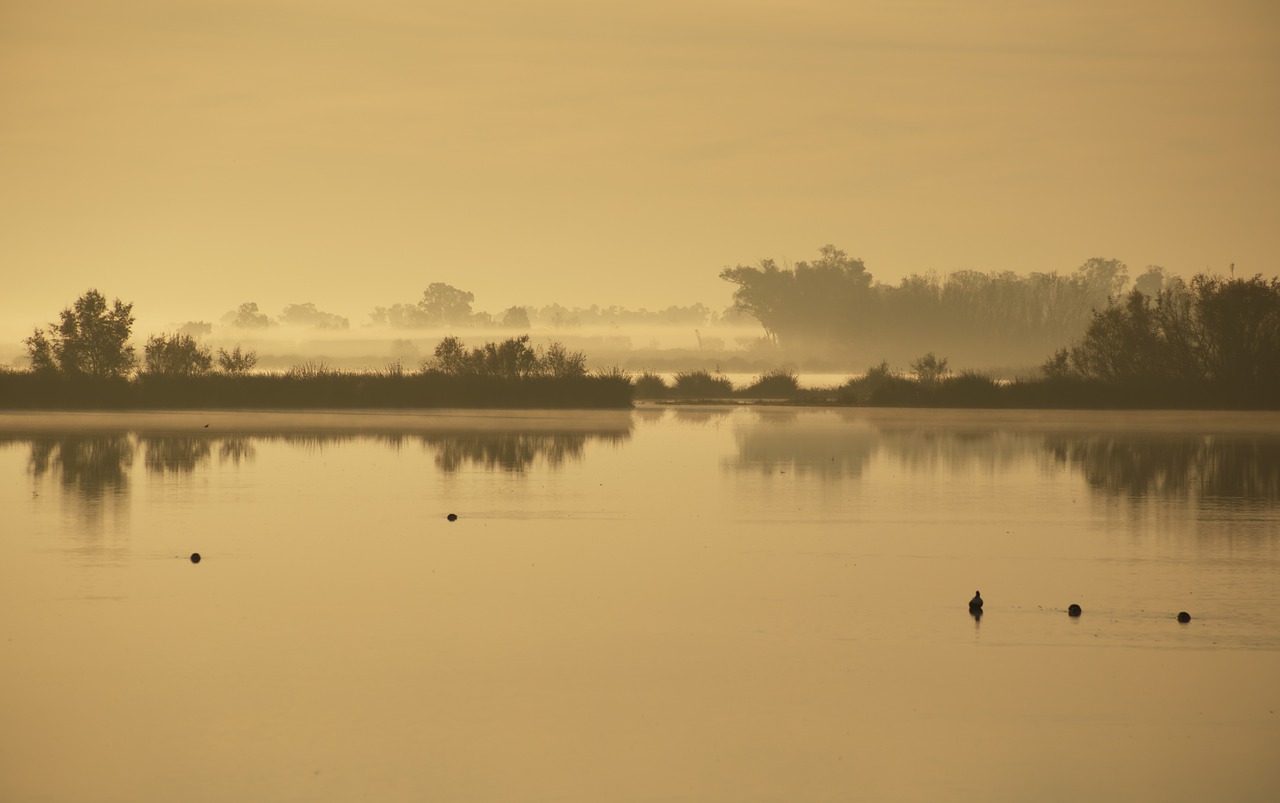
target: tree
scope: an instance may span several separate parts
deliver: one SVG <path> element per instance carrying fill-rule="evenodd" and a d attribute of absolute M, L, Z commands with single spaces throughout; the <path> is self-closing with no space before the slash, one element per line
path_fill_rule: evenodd
<path fill-rule="evenodd" d="M 1238 389 L 1275 389 L 1280 378 L 1280 279 L 1229 279 L 1197 275 L 1188 286 L 1174 279 L 1152 299 L 1137 287 L 1128 296 L 1095 313 L 1080 342 L 1069 351 L 1058 351 L 1043 367 L 1047 376 L 1077 375 L 1088 378 L 1115 381 L 1172 380 L 1218 382 Z"/>
<path fill-rule="evenodd" d="M 569 350 L 560 343 L 552 342 L 546 349 L 534 349 L 527 334 L 497 342 L 487 342 L 482 346 L 470 349 L 457 337 L 446 337 L 439 342 L 434 351 L 434 359 L 423 365 L 426 370 L 457 376 L 473 376 L 511 380 L 533 377 L 551 377 L 559 380 L 586 376 L 585 356 L 582 352 Z"/>
<path fill-rule="evenodd" d="M 246 302 L 239 305 L 238 310 L 229 312 L 222 316 L 222 321 L 231 326 L 249 329 L 268 328 L 272 323 L 266 314 L 260 312 L 257 302 Z"/>
<path fill-rule="evenodd" d="M 134 348 L 128 342 L 134 320 L 131 304 L 125 304 L 117 298 L 109 308 L 103 294 L 92 288 L 60 313 L 60 322 L 48 324 L 45 331 L 37 329 L 25 341 L 34 371 L 59 371 L 66 374 L 106 378 L 125 377 L 132 371 L 136 363 Z"/>
<path fill-rule="evenodd" d="M 419 308 L 428 316 L 428 320 L 432 323 L 448 325 L 465 325 L 472 314 L 471 304 L 474 300 L 474 294 L 443 283 L 436 282 L 429 285 L 418 304 Z"/>
<path fill-rule="evenodd" d="M 233 351 L 229 352 L 223 348 L 218 349 L 217 359 L 219 370 L 225 374 L 232 375 L 245 375 L 256 365 L 258 359 L 255 350 L 242 351 L 238 344 Z"/>
<path fill-rule="evenodd" d="M 398 303 L 388 307 L 376 307 L 370 314 L 371 322 L 375 325 L 386 326 L 393 328 L 424 328 L 432 323 L 426 314 L 417 305 Z"/>
<path fill-rule="evenodd" d="M 558 342 L 553 342 L 540 352 L 537 359 L 538 373 L 557 379 L 561 379 L 581 377 L 586 375 L 586 356 L 582 351 L 570 350 Z"/>
<path fill-rule="evenodd" d="M 207 373 L 212 369 L 213 358 L 209 349 L 200 345 L 188 334 L 176 333 L 172 335 L 160 335 L 150 337 L 144 348 L 144 370 L 146 374 L 157 376 L 199 376 Z"/>
<path fill-rule="evenodd" d="M 929 353 L 912 361 L 911 367 L 919 382 L 926 384 L 933 384 L 942 379 L 947 373 L 947 358 L 937 358 L 933 352 Z"/>
<path fill-rule="evenodd" d="M 349 329 L 350 325 L 348 319 L 333 313 L 318 310 L 314 303 L 309 303 L 287 305 L 280 316 L 280 320 L 284 325 L 299 326 L 309 326 L 320 329 L 331 330 L 342 330 Z"/>
<path fill-rule="evenodd" d="M 514 306 L 507 309 L 503 314 L 501 321 L 501 327 L 506 328 L 528 330 L 531 326 L 530 320 L 527 309 L 521 306 Z"/>
<path fill-rule="evenodd" d="M 176 331 L 180 334 L 185 334 L 197 338 L 210 335 L 213 328 L 211 323 L 200 321 L 190 321 L 178 327 Z"/>
<path fill-rule="evenodd" d="M 761 260 L 757 267 L 739 266 L 722 270 L 719 277 L 736 285 L 733 295 L 735 309 L 747 312 L 759 321 L 771 338 L 816 339 L 833 340 L 867 329 L 868 305 L 875 300 L 870 290 L 872 278 L 861 259 L 853 258 L 831 244 L 819 249 L 819 258 L 811 262 L 798 262 L 792 270 L 780 269 L 773 259 Z"/>

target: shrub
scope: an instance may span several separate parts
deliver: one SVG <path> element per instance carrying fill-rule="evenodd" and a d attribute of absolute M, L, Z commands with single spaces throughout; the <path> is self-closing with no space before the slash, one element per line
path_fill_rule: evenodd
<path fill-rule="evenodd" d="M 789 369 L 779 368 L 764 373 L 753 383 L 742 391 L 744 395 L 765 398 L 795 398 L 800 392 L 797 374 Z"/>
<path fill-rule="evenodd" d="M 670 393 L 670 388 L 662 377 L 656 373 L 648 371 L 642 373 L 632 381 L 634 392 L 637 398 L 655 399 L 668 397 Z"/>
<path fill-rule="evenodd" d="M 179 333 L 169 335 L 157 335 L 149 338 L 144 348 L 144 372 L 149 375 L 170 377 L 183 376 L 198 376 L 206 374 L 212 369 L 213 359 L 210 349 L 199 345 L 191 335 Z"/>
<path fill-rule="evenodd" d="M 726 378 L 718 376 L 712 376 L 707 370 L 702 369 L 694 371 L 675 374 L 674 395 L 685 398 L 721 398 L 729 396 L 733 393 L 732 383 Z"/>
<path fill-rule="evenodd" d="M 243 351 L 238 344 L 233 351 L 229 352 L 222 348 L 218 349 L 217 361 L 219 370 L 223 373 L 229 375 L 243 375 L 249 373 L 257 363 L 258 357 L 253 350 Z"/>

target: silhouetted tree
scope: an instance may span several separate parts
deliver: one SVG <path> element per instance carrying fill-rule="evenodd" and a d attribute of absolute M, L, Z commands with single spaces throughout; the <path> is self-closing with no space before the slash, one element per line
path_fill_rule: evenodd
<path fill-rule="evenodd" d="M 242 351 L 240 346 L 236 345 L 233 351 L 229 352 L 223 348 L 219 348 L 217 355 L 218 368 L 222 373 L 230 375 L 244 375 L 251 371 L 257 362 L 257 353 L 252 350 Z"/>
<path fill-rule="evenodd" d="M 349 329 L 350 325 L 348 319 L 333 313 L 318 310 L 314 303 L 309 303 L 287 305 L 280 316 L 281 323 L 292 326 L 308 326 L 320 329 L 333 330 L 342 330 Z"/>
<path fill-rule="evenodd" d="M 429 285 L 418 305 L 433 323 L 448 325 L 463 325 L 469 322 L 472 312 L 471 304 L 474 300 L 474 294 L 437 281 Z"/>
<path fill-rule="evenodd" d="M 935 383 L 942 379 L 947 373 L 947 358 L 937 358 L 933 352 L 929 353 L 912 361 L 911 368 L 918 381 L 928 384 Z"/>
<path fill-rule="evenodd" d="M 569 350 L 562 343 L 554 342 L 538 353 L 537 370 L 539 374 L 560 379 L 586 376 L 585 360 L 585 354 L 580 351 Z"/>
<path fill-rule="evenodd" d="M 177 328 L 177 333 L 188 335 L 196 338 L 211 335 L 213 327 L 211 323 L 199 321 L 188 321 Z"/>
<path fill-rule="evenodd" d="M 1251 279 L 1226 279 L 1198 274 L 1189 286 L 1174 280 L 1153 298 L 1136 287 L 1128 296 L 1095 313 L 1082 339 L 1071 350 L 1061 349 L 1046 362 L 1043 372 L 1050 377 L 1076 376 L 1112 381 L 1164 380 L 1211 381 L 1246 389 L 1276 388 L 1280 381 L 1280 280 L 1256 276 Z"/>
<path fill-rule="evenodd" d="M 370 314 L 371 322 L 375 325 L 387 326 L 393 328 L 424 328 L 434 323 L 419 306 L 412 304 L 395 304 L 390 307 L 376 307 Z"/>
<path fill-rule="evenodd" d="M 146 374 L 160 376 L 199 376 L 209 372 L 213 364 L 213 358 L 208 348 L 201 346 L 189 335 L 176 333 L 172 335 L 157 335 L 149 338 L 144 348 L 144 370 Z"/>
<path fill-rule="evenodd" d="M 585 356 L 582 352 L 568 350 L 560 343 L 554 342 L 544 349 L 534 349 L 527 334 L 496 343 L 488 342 L 479 347 L 468 349 L 460 339 L 452 336 L 442 339 L 434 350 L 434 359 L 423 366 L 426 370 L 461 376 L 475 376 L 506 379 L 518 379 L 540 376 L 563 379 L 586 376 Z"/>
<path fill-rule="evenodd" d="M 266 314 L 260 312 L 256 302 L 246 302 L 239 305 L 238 310 L 229 312 L 222 316 L 221 320 L 228 325 L 239 328 L 252 329 L 268 328 L 272 323 Z"/>
<path fill-rule="evenodd" d="M 514 306 L 507 309 L 503 314 L 501 321 L 501 326 L 505 328 L 522 329 L 526 330 L 530 328 L 531 324 L 528 312 L 525 307 L 518 306 Z"/>
<path fill-rule="evenodd" d="M 132 304 L 125 304 L 116 298 L 110 308 L 103 294 L 92 288 L 60 313 L 60 322 L 49 324 L 45 331 L 37 329 L 25 341 L 34 371 L 58 371 L 71 375 L 85 375 L 99 378 L 124 377 L 135 367 L 135 350 L 128 342 L 133 322 Z"/>
<path fill-rule="evenodd" d="M 1104 307 L 1127 284 L 1127 266 L 1115 259 L 1091 258 L 1070 275 L 1037 273 L 1022 277 L 1011 272 L 958 271 L 941 278 L 936 273 L 914 274 L 893 285 L 873 283 L 863 263 L 828 245 L 817 260 L 783 270 L 771 259 L 752 267 L 740 266 L 722 271 L 721 277 L 734 284 L 735 310 L 753 315 L 781 347 L 854 357 L 891 351 L 903 359 L 915 349 L 945 339 L 949 344 L 1005 359 L 1026 359 L 1081 336 L 1094 310 Z"/>

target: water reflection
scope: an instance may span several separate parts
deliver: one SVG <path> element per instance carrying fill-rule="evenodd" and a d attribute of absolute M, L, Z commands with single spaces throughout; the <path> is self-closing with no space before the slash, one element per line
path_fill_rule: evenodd
<path fill-rule="evenodd" d="M 135 446 L 132 438 L 124 434 L 107 434 L 103 435 L 79 435 L 60 438 L 40 438 L 31 440 L 28 465 L 35 484 L 39 485 L 46 476 L 54 477 L 65 491 L 72 492 L 84 500 L 98 500 L 104 497 L 126 493 L 129 485 L 129 472 L 134 460 Z"/>
<path fill-rule="evenodd" d="M 797 427 L 795 417 L 764 415 L 757 424 L 739 428 L 735 433 L 737 448 L 736 467 L 768 475 L 790 470 L 799 476 L 815 476 L 832 479 L 861 476 L 878 449 L 879 433 L 867 424 L 852 424 L 831 428 Z"/>
<path fill-rule="evenodd" d="M 194 472 L 197 467 L 209 460 L 214 440 L 207 437 L 179 436 L 145 436 L 140 439 L 143 448 L 145 469 L 150 474 L 189 474 Z"/>
<path fill-rule="evenodd" d="M 620 434 L 556 433 L 537 432 L 533 433 L 480 433 L 419 436 L 423 445 L 435 452 L 435 464 L 444 471 L 453 473 L 468 464 L 488 470 L 523 471 L 539 462 L 551 466 L 582 459 L 585 446 L 589 440 L 602 440 L 616 445 L 626 440 L 628 436 Z"/>
<path fill-rule="evenodd" d="M 1110 495 L 1134 498 L 1147 496 L 1194 497 L 1206 499 L 1272 502 L 1280 498 L 1280 437 L 1239 438 L 1206 435 L 1198 437 L 1049 438 L 1045 445 L 1057 462 L 1079 469 L 1090 487 Z"/>
<path fill-rule="evenodd" d="M 1280 435 L 1266 434 L 1105 433 L 996 426 L 913 425 L 897 420 L 885 424 L 863 417 L 826 417 L 817 421 L 764 413 L 740 424 L 734 432 L 738 452 L 726 462 L 736 470 L 764 474 L 789 471 L 830 480 L 860 477 L 869 465 L 880 459 L 896 460 L 913 471 L 962 473 L 977 469 L 1003 473 L 1032 461 L 1080 472 L 1090 488 L 1106 496 L 1128 498 L 1156 496 L 1273 503 L 1280 499 Z"/>
<path fill-rule="evenodd" d="M 414 443 L 434 454 L 435 465 L 444 472 L 455 472 L 470 466 L 489 471 L 523 472 L 537 465 L 554 468 L 560 464 L 582 460 L 588 443 L 599 442 L 617 445 L 630 439 L 630 428 L 612 428 L 595 431 L 504 431 L 498 430 L 401 433 L 302 432 L 222 435 L 140 433 L 127 432 L 0 435 L 0 445 L 25 445 L 29 450 L 28 465 L 35 492 L 47 477 L 55 480 L 64 492 L 85 503 L 108 496 L 127 496 L 136 455 L 141 452 L 143 468 L 149 476 L 187 476 L 209 465 L 216 453 L 218 463 L 236 466 L 253 462 L 261 445 L 275 443 L 317 450 L 361 440 L 380 443 L 396 451 Z"/>

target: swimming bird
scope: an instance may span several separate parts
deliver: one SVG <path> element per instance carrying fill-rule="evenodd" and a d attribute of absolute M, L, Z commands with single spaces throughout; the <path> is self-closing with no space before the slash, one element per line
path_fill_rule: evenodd
<path fill-rule="evenodd" d="M 980 591 L 975 591 L 975 596 L 970 600 L 969 605 L 970 611 L 980 611 L 983 606 L 983 601 L 980 595 Z"/>

